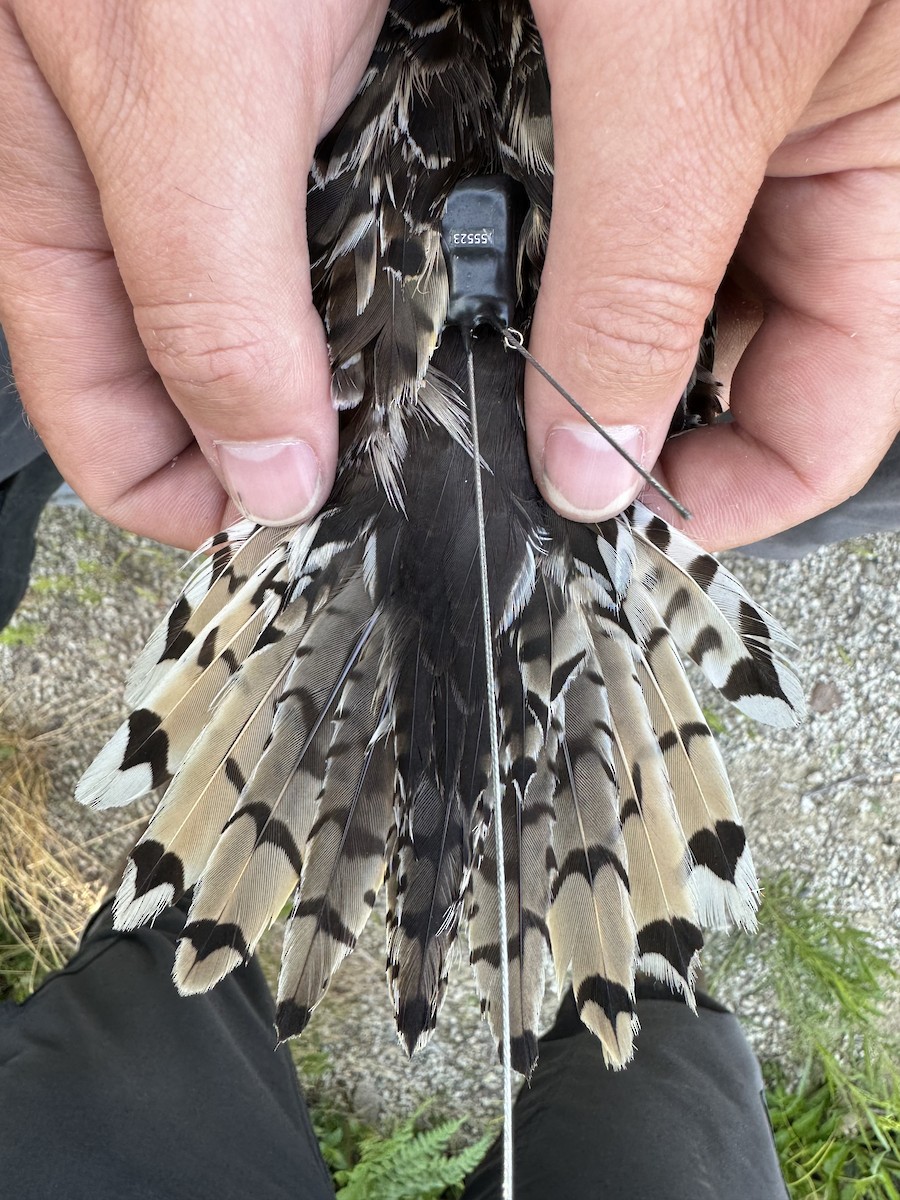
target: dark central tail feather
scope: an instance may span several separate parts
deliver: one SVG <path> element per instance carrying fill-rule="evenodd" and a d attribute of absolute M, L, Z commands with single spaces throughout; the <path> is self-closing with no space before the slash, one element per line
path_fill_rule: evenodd
<path fill-rule="evenodd" d="M 404 712 L 402 675 L 398 693 L 398 727 L 409 733 L 398 737 L 398 768 L 406 798 L 388 885 L 388 969 L 398 1028 L 410 1054 L 431 1035 L 443 997 L 464 896 L 474 857 L 483 838 L 486 738 L 483 670 L 478 670 L 479 640 L 460 648 L 455 664 L 457 688 L 452 688 L 448 677 L 441 678 L 428 662 L 417 661 L 414 711 Z M 467 684 L 471 691 L 460 694 L 460 685 Z"/>
<path fill-rule="evenodd" d="M 497 667 L 504 756 L 502 767 L 506 897 L 508 940 L 505 950 L 510 966 L 510 1017 L 511 1059 L 515 1070 L 530 1078 L 537 1056 L 537 1027 L 544 988 L 544 969 L 550 941 L 546 921 L 549 906 L 552 853 L 550 837 L 555 776 L 544 745 L 544 729 L 527 705 L 528 691 L 517 650 L 508 636 L 502 640 Z M 471 881 L 467 908 L 470 955 L 482 1006 L 499 1045 L 501 1036 L 499 902 L 497 879 L 496 823 L 499 814 L 493 814 L 484 852 Z"/>
<path fill-rule="evenodd" d="M 407 504 L 429 515 L 422 526 L 403 529 L 401 544 L 392 548 L 393 584 L 389 644 L 398 647 L 397 685 L 398 773 L 405 801 L 388 886 L 388 967 L 400 1034 L 410 1051 L 428 1039 L 439 1010 L 471 872 L 481 854 L 489 818 L 485 793 L 488 771 L 490 705 L 486 693 L 471 454 L 450 438 L 436 456 L 431 434 L 428 447 L 421 445 L 422 457 L 438 458 L 439 470 L 409 478 Z M 499 461 L 487 487 L 498 493 L 489 518 L 493 572 L 501 586 L 491 619 L 495 630 L 509 617 L 504 612 L 517 577 L 527 577 L 534 554 L 520 499 L 509 486 L 509 464 Z M 490 446 L 514 450 L 514 461 L 530 494 L 535 495 L 522 444 L 512 380 L 497 336 L 477 344 L 478 376 L 490 380 L 492 371 L 505 386 L 489 391 L 479 414 L 479 427 Z M 458 336 L 449 331 L 434 358 L 438 369 L 451 380 L 462 376 L 466 364 Z M 517 427 L 514 440 L 505 429 L 511 418 Z M 419 448 L 411 437 L 410 453 L 414 462 Z"/>

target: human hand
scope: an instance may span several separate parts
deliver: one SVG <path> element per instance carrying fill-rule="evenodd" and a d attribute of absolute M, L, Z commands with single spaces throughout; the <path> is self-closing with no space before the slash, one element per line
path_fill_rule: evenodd
<path fill-rule="evenodd" d="M 387 7 L 386 0 L 155 0 L 123 5 L 114 0 L 0 0 L 0 311 L 23 400 L 53 459 L 89 506 L 121 526 L 192 549 L 236 514 L 219 479 L 226 479 L 254 515 L 278 521 L 316 511 L 328 494 L 334 475 L 337 435 L 324 333 L 311 301 L 304 213 L 307 175 L 316 142 L 349 102 L 368 60 Z"/>
<path fill-rule="evenodd" d="M 775 533 L 831 507 L 862 487 L 900 427 L 900 3 L 829 0 L 806 6 L 790 0 L 671 0 L 665 5 L 618 0 L 533 0 L 551 73 L 556 173 L 550 241 L 531 341 L 532 351 L 611 432 L 624 425 L 638 433 L 645 467 L 654 464 L 693 362 L 702 325 L 730 259 L 731 277 L 721 296 L 719 377 L 729 389 L 733 422 L 669 442 L 654 472 L 694 514 L 687 532 L 710 549 L 738 545 Z M 529 443 L 535 477 L 553 507 L 580 520 L 618 512 L 643 486 L 614 452 L 595 449 L 587 426 L 530 371 L 526 386 Z M 646 492 L 645 501 L 673 523 L 682 524 L 656 492 Z M 547 435 L 560 426 L 576 429 L 581 455 L 568 433 Z"/>

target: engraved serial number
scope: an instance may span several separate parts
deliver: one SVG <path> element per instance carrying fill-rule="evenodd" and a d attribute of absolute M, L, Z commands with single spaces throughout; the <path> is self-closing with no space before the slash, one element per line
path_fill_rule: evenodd
<path fill-rule="evenodd" d="M 450 236 L 450 246 L 489 246 L 494 244 L 494 230 L 490 228 L 484 228 L 479 230 L 454 231 Z"/>

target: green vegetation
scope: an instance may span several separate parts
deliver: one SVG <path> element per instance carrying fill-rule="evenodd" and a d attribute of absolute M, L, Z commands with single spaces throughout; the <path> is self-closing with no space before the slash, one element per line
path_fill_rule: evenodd
<path fill-rule="evenodd" d="M 704 707 L 702 710 L 703 715 L 711 732 L 718 736 L 726 735 L 728 731 L 727 727 L 721 716 L 713 709 Z"/>
<path fill-rule="evenodd" d="M 75 577 L 63 574 L 37 577 L 31 581 L 30 588 L 32 593 L 38 596 L 48 596 L 64 594 L 71 595 L 81 603 L 88 605 L 100 603 L 105 593 L 98 587 L 81 577 Z M 98 574 L 96 569 L 85 574 Z M 96 568 L 98 564 L 88 564 Z"/>
<path fill-rule="evenodd" d="M 339 1094 L 331 1077 L 331 1059 L 318 1043 L 314 1029 L 307 1031 L 303 1038 L 290 1043 L 323 1157 L 330 1171 L 340 1200 L 453 1200 L 462 1195 L 464 1179 L 481 1160 L 500 1128 L 494 1122 L 475 1143 L 464 1140 L 462 1119 L 439 1119 L 428 1104 L 384 1133 L 353 1114 L 349 1097 Z"/>
<path fill-rule="evenodd" d="M 41 634 L 45 632 L 45 626 L 39 623 L 18 619 L 0 631 L 0 645 L 11 647 L 33 645 Z"/>
<path fill-rule="evenodd" d="M 66 595 L 83 605 L 96 605 L 118 588 L 129 585 L 139 597 L 156 602 L 158 598 L 155 588 L 151 586 L 153 572 L 163 564 L 167 567 L 177 560 L 174 553 L 158 546 L 146 545 L 139 539 L 134 539 L 132 543 L 96 558 L 80 557 L 73 571 L 33 577 L 24 604 L 28 604 L 30 599 Z"/>
<path fill-rule="evenodd" d="M 792 1200 L 900 1200 L 900 1043 L 895 1032 L 885 1030 L 884 1003 L 897 975 L 872 936 L 832 910 L 800 880 L 784 875 L 770 880 L 765 887 L 758 936 L 731 939 L 715 973 L 723 979 L 749 954 L 764 986 L 772 990 L 793 1037 L 794 1064 L 763 1063 L 769 1108 L 778 1150 Z"/>
<path fill-rule="evenodd" d="M 462 1195 L 464 1179 L 481 1160 L 493 1139 L 493 1131 L 472 1144 L 458 1144 L 462 1118 L 427 1124 L 423 1109 L 398 1125 L 388 1137 L 345 1115 L 313 1110 L 314 1125 L 323 1155 L 333 1177 L 338 1197 L 342 1200 L 453 1200 Z"/>
<path fill-rule="evenodd" d="M 835 649 L 843 664 L 848 667 L 853 667 L 855 664 L 855 660 L 848 650 L 842 644 L 836 644 Z"/>
<path fill-rule="evenodd" d="M 871 544 L 870 539 L 862 538 L 846 541 L 843 547 L 851 554 L 864 561 L 873 561 L 877 562 L 879 557 L 877 548 Z"/>

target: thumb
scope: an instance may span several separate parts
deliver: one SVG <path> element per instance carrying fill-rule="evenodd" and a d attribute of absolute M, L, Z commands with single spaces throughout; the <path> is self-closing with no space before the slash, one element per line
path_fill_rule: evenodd
<path fill-rule="evenodd" d="M 55 16 L 68 26 L 64 38 L 36 20 L 29 39 L 41 68 L 76 132 L 97 187 L 105 224 L 147 356 L 212 469 L 245 515 L 273 524 L 302 519 L 318 509 L 332 485 L 337 454 L 337 421 L 330 397 L 330 374 L 324 331 L 313 306 L 304 218 L 305 181 L 328 101 L 340 50 L 324 19 L 330 9 L 298 15 L 292 3 L 225 5 L 202 0 L 188 6 L 151 4 L 127 10 L 103 2 L 93 9 L 96 27 L 84 29 L 79 16 L 58 5 Z M 361 70 L 369 51 L 363 41 L 357 52 Z"/>
<path fill-rule="evenodd" d="M 138 157 L 128 156 L 125 173 L 107 147 L 99 146 L 97 177 L 108 226 L 141 337 L 151 361 L 223 486 L 245 515 L 271 525 L 304 519 L 319 509 L 332 485 L 337 453 L 337 421 L 330 397 L 330 374 L 324 331 L 312 301 L 304 212 L 305 181 L 322 117 L 315 89 L 327 94 L 327 84 L 291 44 L 303 30 L 279 4 L 281 42 L 272 36 L 275 25 L 259 27 L 254 5 L 244 20 L 235 6 L 226 22 L 206 2 L 185 10 L 180 38 L 168 32 L 164 45 L 138 27 L 134 37 L 157 81 L 152 92 L 142 91 L 144 139 L 134 142 Z M 184 116 L 177 145 L 165 142 L 166 113 L 175 102 Z M 204 62 L 202 71 L 192 70 L 191 62 Z"/>
<path fill-rule="evenodd" d="M 813 47 L 782 0 L 750 6 L 746 0 L 675 0 L 665 6 L 607 0 L 576 0 L 564 5 L 538 0 L 534 6 L 544 43 L 550 77 L 555 148 L 555 182 L 549 242 L 531 340 L 532 352 L 629 454 L 649 470 L 660 452 L 674 410 L 694 366 L 704 321 L 765 173 L 765 163 L 847 33 L 835 16 Z M 532 370 L 526 376 L 526 421 L 533 474 L 547 501 L 564 516 L 583 521 L 603 519 L 622 510 L 644 486 L 636 472 Z M 755 10 L 761 26 L 739 41 Z"/>

